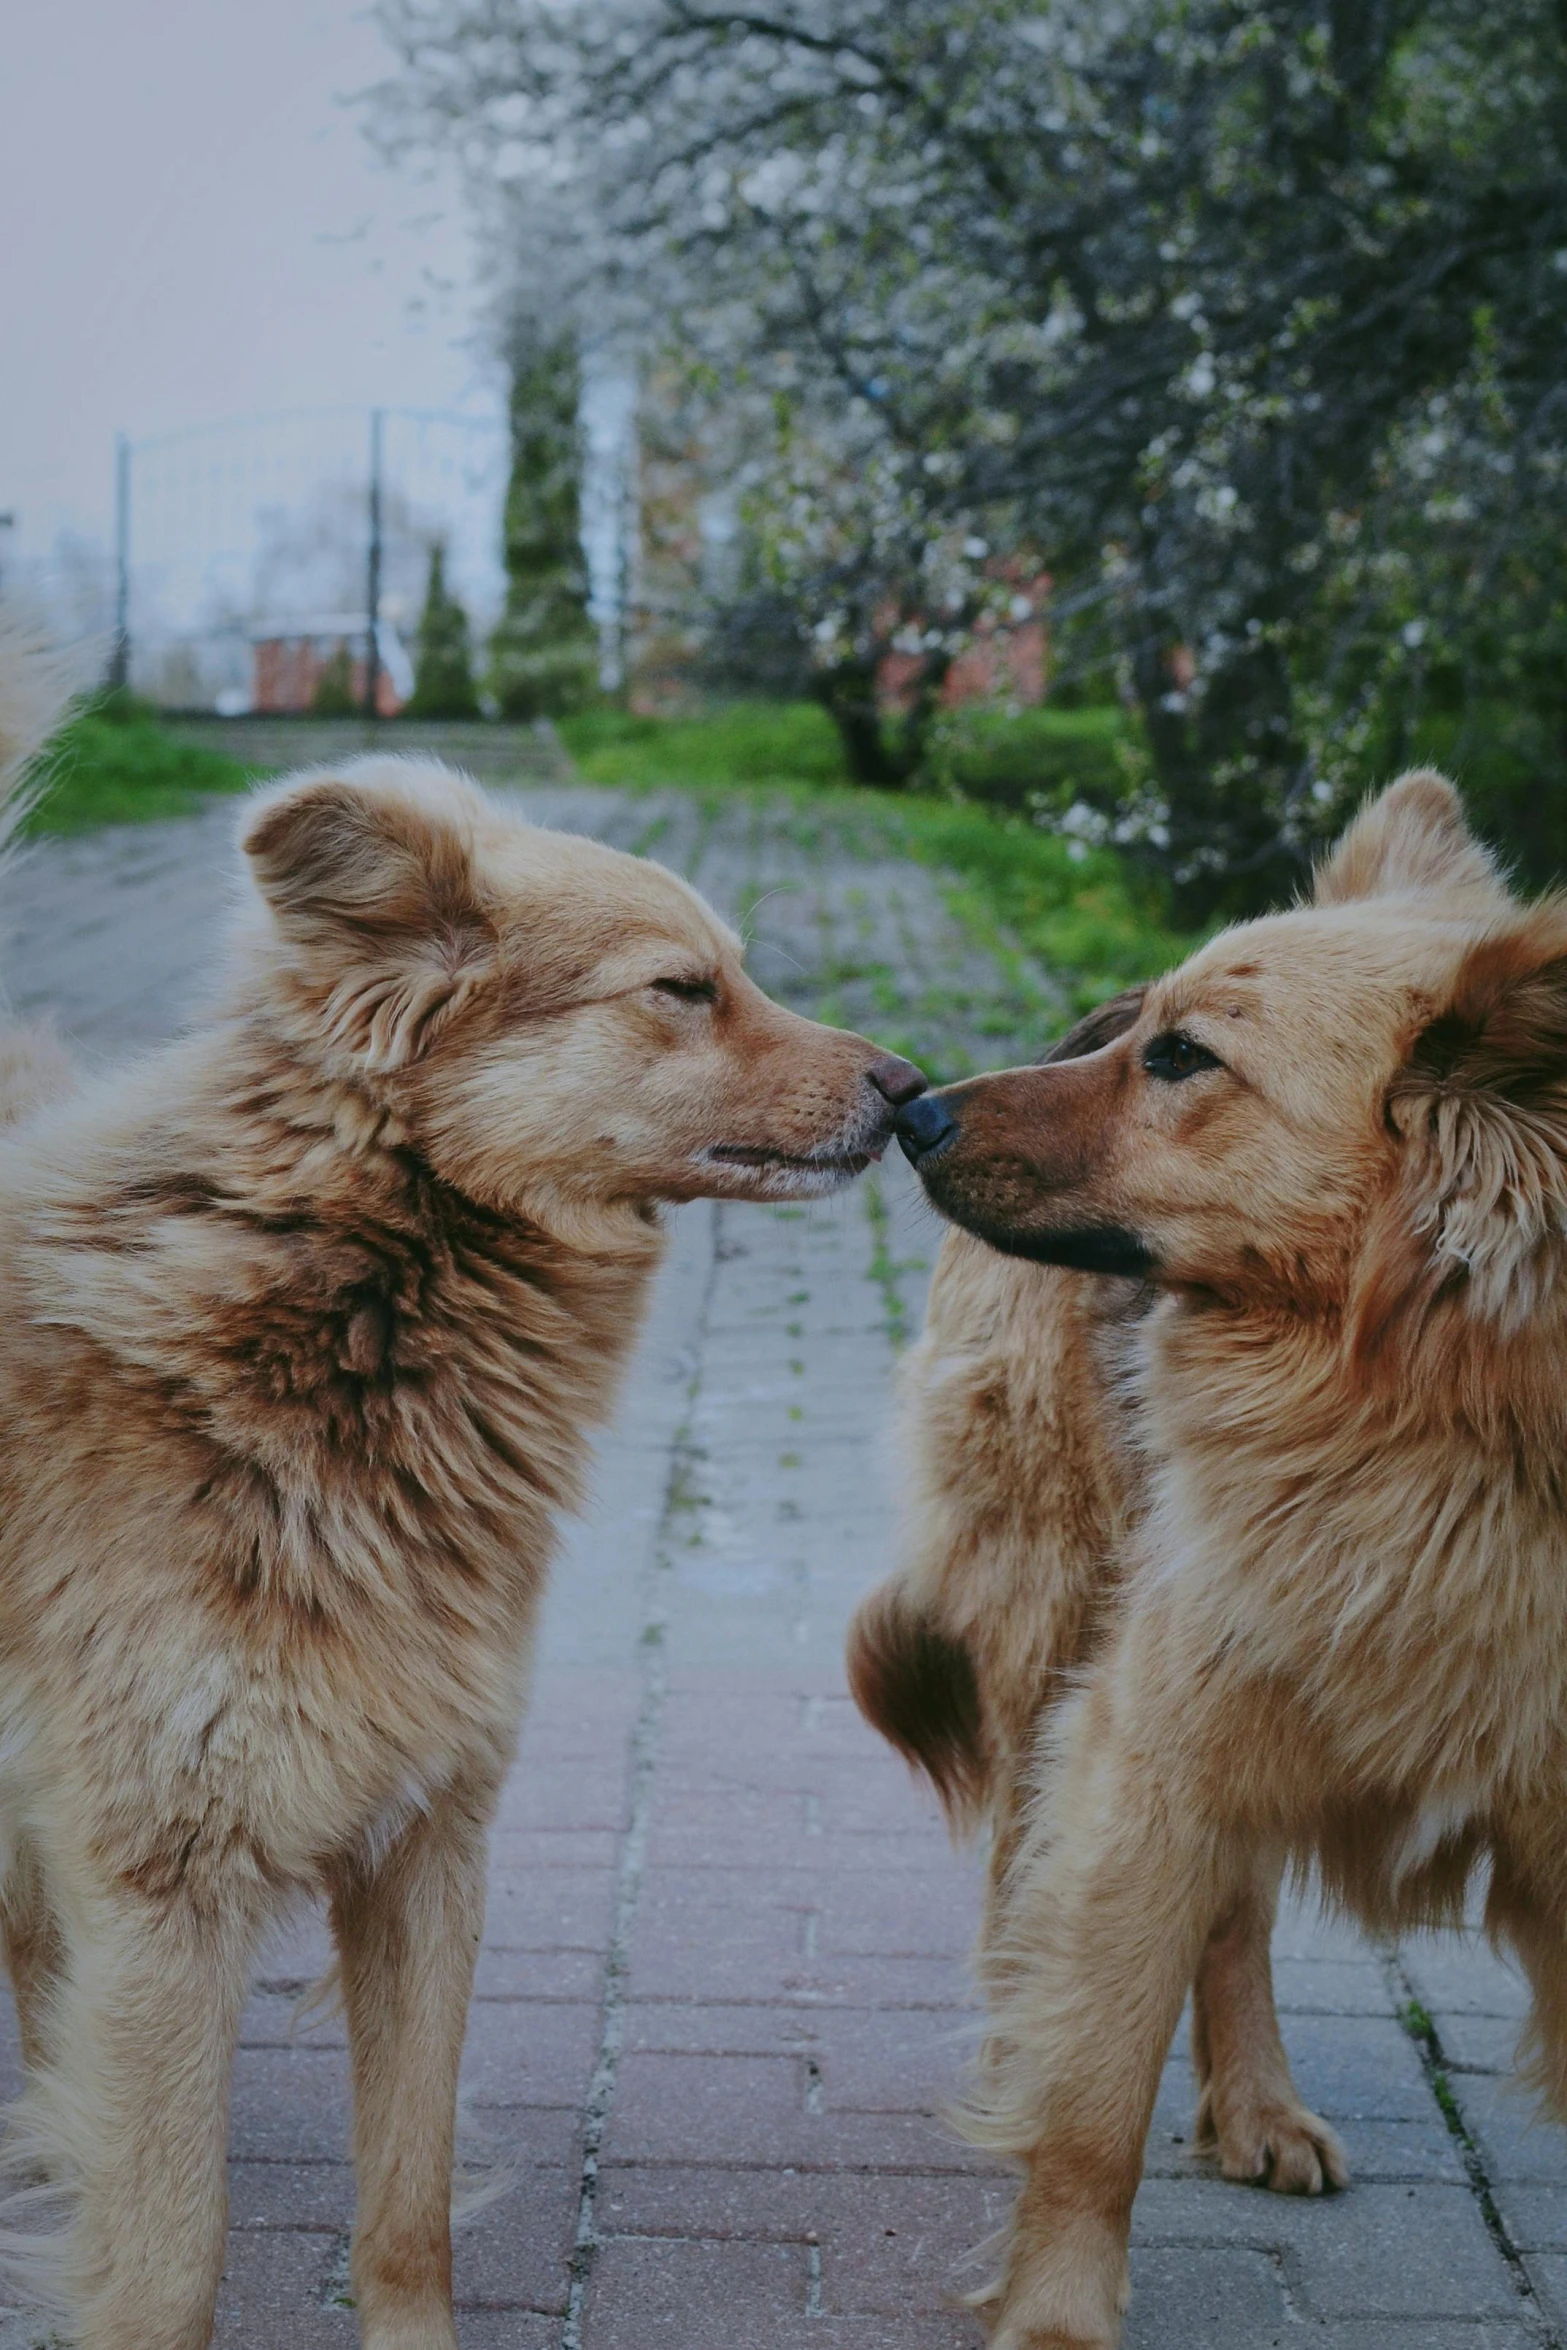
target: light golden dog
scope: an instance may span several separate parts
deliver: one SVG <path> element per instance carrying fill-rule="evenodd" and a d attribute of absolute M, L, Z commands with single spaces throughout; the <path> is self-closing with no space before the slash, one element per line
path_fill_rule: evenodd
<path fill-rule="evenodd" d="M 0 1918 L 30 2074 L 15 2146 L 68 2200 L 52 2252 L 72 2340 L 91 2350 L 202 2350 L 223 2259 L 227 2077 L 254 1951 L 267 1922 L 305 1893 L 327 1895 L 351 2042 L 359 2203 L 352 2272 L 365 2350 L 453 2350 L 448 2219 L 456 2074 L 482 1917 L 486 1830 L 517 1736 L 530 1644 L 559 1515 L 581 1496 L 587 1431 L 607 1414 L 662 1247 L 659 1201 L 819 1197 L 849 1179 L 889 1138 L 894 1109 L 923 1085 L 909 1064 L 773 1006 L 744 975 L 734 937 L 677 877 L 593 843 L 532 829 L 438 766 L 380 758 L 283 782 L 249 807 L 242 840 L 254 887 L 214 1019 L 116 1079 L 73 1085 L 53 1048 L 12 1036 L 0 1171 Z M 0 707 L 22 708 L 32 674 L 15 638 L 0 641 Z M 14 786 L 30 734 L 17 719 L 0 753 Z"/>
<path fill-rule="evenodd" d="M 1361 815 L 1319 875 L 1312 904 L 1226 932 L 1149 991 L 1125 1032 L 1082 1058 L 966 1082 L 905 1111 L 899 1127 L 936 1206 L 993 1246 L 1044 1265 L 1090 1266 L 1153 1285 L 1158 1301 L 1132 1332 L 1130 1384 L 1146 1490 L 1086 1684 L 1056 1707 L 1040 1799 L 1015 1832 L 1001 1929 L 986 1958 L 994 2019 L 975 2126 L 1025 2170 L 993 2311 L 997 2350 L 1110 2350 L 1126 2295 L 1126 2236 L 1159 2069 L 1186 1989 L 1215 1930 L 1288 1860 L 1317 1866 L 1330 1895 L 1378 1929 L 1455 1920 L 1483 1870 L 1489 1927 L 1520 1956 L 1532 1984 L 1531 2078 L 1558 2114 L 1567 2112 L 1567 1161 L 1567 900 L 1519 904 L 1467 831 L 1452 787 L 1427 773 L 1405 777 Z M 1029 1473 L 1011 1448 L 995 1477 Z"/>
<path fill-rule="evenodd" d="M 989 1826 L 989 1873 L 982 1948 L 1003 1947 L 1014 1860 L 1035 1793 L 1042 1746 L 1054 1706 L 1080 1679 L 1113 1616 L 1131 1534 L 1145 1504 L 1146 1470 L 1123 1362 L 1157 1293 L 1147 1281 L 1018 1262 L 955 1230 L 942 1241 L 922 1336 L 904 1364 L 900 1396 L 908 1555 L 901 1569 L 862 1604 L 849 1631 L 848 1679 L 862 1713 L 932 1781 L 956 1832 Z M 1347 2162 L 1332 2130 L 1304 2107 L 1293 2087 L 1273 2005 L 1270 1947 L 1280 1868 L 1265 1861 L 1230 1910 L 1212 1925 L 1194 1980 L 1192 2050 L 1199 2091 L 1196 2142 L 1212 2146 L 1224 2175 L 1293 2194 L 1347 2184 Z M 1140 1014 L 1143 989 L 1114 998 L 1076 1025 L 1048 1057 L 1050 1064 L 1086 1056 L 1125 1032 Z"/>

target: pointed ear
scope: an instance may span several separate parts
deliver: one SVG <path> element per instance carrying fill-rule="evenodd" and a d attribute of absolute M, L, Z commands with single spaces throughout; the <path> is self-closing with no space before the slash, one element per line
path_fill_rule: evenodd
<path fill-rule="evenodd" d="M 1388 1123 L 1404 1144 L 1403 1172 L 1382 1233 L 1367 1262 L 1361 1336 L 1364 1344 L 1415 1308 L 1414 1327 L 1439 1297 L 1461 1291 L 1470 1314 L 1511 1329 L 1520 1326 L 1567 1265 L 1567 899 L 1536 905 L 1469 951 L 1443 1010 L 1421 1030 L 1387 1099 Z"/>
<path fill-rule="evenodd" d="M 242 846 L 298 976 L 315 1002 L 328 1034 L 375 1068 L 392 1068 L 417 1057 L 486 966 L 495 938 L 476 887 L 473 850 L 477 795 L 458 778 L 438 768 L 377 762 L 365 772 L 292 778 L 264 797 L 242 832 Z"/>
<path fill-rule="evenodd" d="M 1323 906 L 1386 896 L 1425 892 L 1506 902 L 1506 888 L 1490 852 L 1470 833 L 1456 788 L 1435 770 L 1421 769 L 1403 774 L 1378 797 L 1368 800 L 1316 874 L 1312 900 Z"/>

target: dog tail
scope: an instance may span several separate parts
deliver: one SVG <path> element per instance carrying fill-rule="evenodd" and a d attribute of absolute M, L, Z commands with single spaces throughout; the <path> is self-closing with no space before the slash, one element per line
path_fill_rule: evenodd
<path fill-rule="evenodd" d="M 44 785 L 38 758 L 57 728 L 81 681 L 79 659 L 54 648 L 35 626 L 0 607 L 0 853 L 10 844 Z"/>
<path fill-rule="evenodd" d="M 978 1820 L 988 1795 L 990 1778 L 979 1689 L 970 1653 L 912 1600 L 896 1576 L 873 1591 L 861 1604 L 849 1628 L 846 1663 L 851 1694 L 864 1719 L 932 1783 L 955 1832 L 962 1833 Z"/>

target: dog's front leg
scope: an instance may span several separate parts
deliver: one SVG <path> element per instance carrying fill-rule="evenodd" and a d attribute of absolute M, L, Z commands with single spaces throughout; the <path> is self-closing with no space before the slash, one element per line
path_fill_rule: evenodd
<path fill-rule="evenodd" d="M 1276 2192 L 1312 2195 L 1348 2184 L 1348 2163 L 1335 2132 L 1305 2107 L 1295 2087 L 1279 2029 L 1273 1989 L 1270 1947 L 1282 1868 L 1276 1859 L 1256 1864 L 1244 1892 L 1208 1938 L 1193 1986 L 1192 2054 L 1200 2092 L 1196 2139 L 1215 2148 L 1226 2178 L 1265 2184 Z"/>
<path fill-rule="evenodd" d="M 225 2161 L 232 2054 L 262 1919 L 242 1901 L 217 1899 L 198 1908 L 181 1894 L 158 1900 L 86 1882 L 75 1871 L 61 1905 L 61 1954 L 43 2060 L 31 2077 L 20 2117 L 21 2147 L 74 2194 L 68 2230 L 45 2258 L 69 2315 L 69 2339 L 83 2350 L 206 2350 L 223 2263 L 227 2205 Z"/>
<path fill-rule="evenodd" d="M 1126 2237 L 1161 2067 L 1192 1975 L 1212 1924 L 1237 1897 L 1247 1867 L 1181 1781 L 1182 1724 L 1160 1737 L 1156 1669 L 1150 1689 L 1114 1660 L 1063 1717 L 1061 1760 L 1011 1871 L 1003 1937 L 986 1956 L 996 2020 L 981 2085 L 976 2135 L 1025 2165 L 997 2301 L 993 2350 L 1114 2350 L 1126 2297 Z"/>
<path fill-rule="evenodd" d="M 496 1790 L 470 1785 L 443 1793 L 379 1861 L 347 1869 L 334 1889 L 332 1915 L 353 2060 L 358 2211 L 351 2270 L 364 2350 L 456 2350 L 451 2301 L 450 2218 L 457 2078 L 484 1910 L 486 1840 Z"/>

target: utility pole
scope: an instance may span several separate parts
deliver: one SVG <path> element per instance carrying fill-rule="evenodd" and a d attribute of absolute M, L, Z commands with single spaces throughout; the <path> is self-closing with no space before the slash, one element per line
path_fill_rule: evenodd
<path fill-rule="evenodd" d="M 9 510 L 0 512 L 0 532 L 7 531 L 15 527 L 17 517 L 14 512 Z M 4 580 L 0 580 L 2 586 Z"/>
<path fill-rule="evenodd" d="M 366 600 L 367 616 L 364 715 L 369 723 L 378 718 L 378 690 L 380 669 L 378 626 L 381 595 L 382 545 L 382 484 L 384 411 L 378 406 L 371 411 L 370 426 L 369 533 Z"/>
<path fill-rule="evenodd" d="M 124 689 L 129 683 L 131 648 L 129 626 L 130 578 L 131 479 L 132 446 L 124 432 L 116 436 L 115 495 L 115 556 L 116 570 L 115 623 L 108 684 L 115 690 Z"/>

